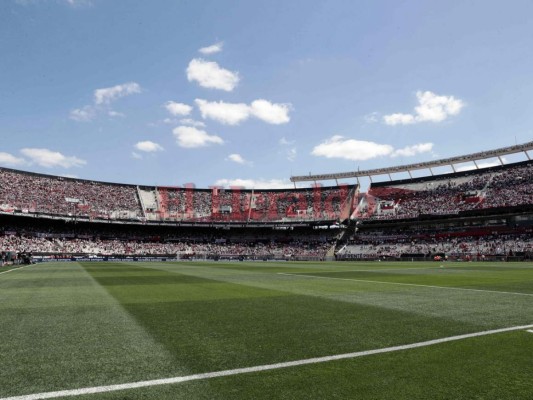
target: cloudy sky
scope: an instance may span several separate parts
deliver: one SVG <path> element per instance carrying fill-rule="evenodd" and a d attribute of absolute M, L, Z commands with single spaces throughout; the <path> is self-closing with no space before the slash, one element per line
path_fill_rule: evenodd
<path fill-rule="evenodd" d="M 5 0 L 0 3 L 0 166 L 105 181 L 144 184 L 209 186 L 215 184 L 263 187 L 284 186 L 291 175 L 337 172 L 412 163 L 485 150 L 533 140 L 533 46 L 532 1 L 507 2 L 480 0 L 465 2 L 421 1 L 233 1 Z"/>

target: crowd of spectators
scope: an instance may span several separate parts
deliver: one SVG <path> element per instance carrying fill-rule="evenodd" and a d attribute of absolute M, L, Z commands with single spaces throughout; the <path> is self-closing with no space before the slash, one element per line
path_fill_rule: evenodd
<path fill-rule="evenodd" d="M 337 253 L 339 257 L 354 256 L 365 259 L 413 257 L 423 257 L 431 259 L 434 255 L 439 254 L 462 259 L 481 259 L 491 256 L 514 256 L 520 254 L 533 254 L 533 234 L 529 233 L 519 234 L 489 235 L 479 236 L 459 236 L 439 237 L 424 239 L 402 236 L 376 237 L 361 235 L 355 238 L 349 243 L 341 248 Z"/>
<path fill-rule="evenodd" d="M 214 188 L 210 189 L 195 189 L 192 185 L 184 187 L 163 187 L 153 188 L 159 206 L 159 210 L 149 210 L 151 214 L 158 214 L 160 219 L 183 221 L 275 221 L 298 218 L 302 220 L 323 219 L 338 219 L 342 208 L 351 193 L 347 186 L 328 188 L 321 187 L 304 189 L 280 190 L 250 190 Z M 105 219 L 143 219 L 144 215 L 136 187 L 130 185 L 112 184 L 14 171 L 0 168 L 0 210 L 9 211 L 17 210 L 30 213 L 39 213 Z"/>
<path fill-rule="evenodd" d="M 5 252 L 63 255 L 67 254 L 74 255 L 169 255 L 185 258 L 214 255 L 223 256 L 239 256 L 256 257 L 271 256 L 283 258 L 310 258 L 323 259 L 333 243 L 326 240 L 314 240 L 307 238 L 288 242 L 278 241 L 239 241 L 222 239 L 197 241 L 161 241 L 101 238 L 95 237 L 43 237 L 24 234 L 0 236 L 0 249 Z M 364 259 L 413 257 L 431 258 L 436 254 L 444 254 L 451 257 L 476 259 L 493 256 L 513 256 L 533 253 L 533 234 L 521 234 L 519 235 L 502 235 L 490 236 L 437 238 L 425 240 L 406 238 L 357 238 L 341 248 L 337 253 L 338 257 L 354 256 Z"/>
<path fill-rule="evenodd" d="M 208 191 L 202 191 L 191 188 L 157 188 L 157 192 L 159 196 L 159 202 L 161 210 L 166 218 L 182 220 L 187 220 L 200 219 L 208 216 L 212 214 L 211 193 Z"/>
<path fill-rule="evenodd" d="M 230 230 L 221 230 L 214 228 L 196 228 L 178 229 L 170 227 L 148 227 L 141 225 L 128 226 L 120 224 L 76 223 L 66 223 L 59 221 L 34 220 L 29 218 L 11 217 L 2 219 L 0 226 L 0 251 L 14 253 L 27 253 L 53 255 L 73 254 L 78 255 L 168 255 L 184 258 L 208 256 L 244 256 L 248 257 L 309 258 L 319 259 L 324 257 L 326 253 L 334 244 L 338 230 L 297 229 L 291 230 L 276 230 L 265 228 L 246 228 Z"/>
<path fill-rule="evenodd" d="M 182 188 L 154 187 L 153 192 L 158 206 L 157 210 L 150 210 L 150 215 L 161 220 L 210 222 L 223 221 L 241 221 L 264 222 L 294 220 L 343 220 L 348 217 L 357 191 L 348 186 L 277 190 L 251 190 L 214 188 L 208 189 L 196 189 L 192 186 Z M 445 179 L 436 177 L 423 182 L 404 182 L 400 184 L 372 186 L 363 198 L 354 214 L 357 218 L 382 219 L 396 219 L 415 218 L 421 215 L 457 214 L 462 211 L 533 204 L 533 162 L 486 172 L 473 171 L 469 174 Z M 15 211 L 85 217 L 96 219 L 145 219 L 136 186 L 113 184 L 53 176 L 26 173 L 0 168 L 0 211 Z"/>
<path fill-rule="evenodd" d="M 495 207 L 502 207 L 526 204 L 533 204 L 533 163 L 520 167 L 509 169 L 495 175 L 490 183 L 489 189 L 485 196 L 483 204 L 484 208 Z"/>
<path fill-rule="evenodd" d="M 103 218 L 133 218 L 142 216 L 142 211 L 137 197 L 136 188 L 131 186 L 109 184 L 58 177 L 15 172 L 8 170 L 0 169 L 0 205 L 30 212 L 50 214 L 72 215 Z"/>
<path fill-rule="evenodd" d="M 350 195 L 348 187 L 324 188 L 320 187 L 305 189 L 277 190 L 261 190 L 253 191 L 234 188 L 230 189 L 215 188 L 211 190 L 197 190 L 190 188 L 158 188 L 159 202 L 166 219 L 206 221 L 279 221 L 289 219 L 311 220 L 316 219 L 326 219 L 335 220 L 340 218 L 343 206 L 347 204 Z"/>
<path fill-rule="evenodd" d="M 0 249 L 6 252 L 29 252 L 34 254 L 77 255 L 171 255 L 184 258 L 213 255 L 224 256 L 252 256 L 257 257 L 270 256 L 286 258 L 324 258 L 328 250 L 333 245 L 327 242 L 301 241 L 294 241 L 289 243 L 272 241 L 268 242 L 232 242 L 226 241 L 202 242 L 174 241 L 170 242 L 160 241 L 150 241 L 119 239 L 44 237 L 21 235 L 6 235 L 0 237 Z"/>
<path fill-rule="evenodd" d="M 507 168 L 500 171 L 495 171 L 443 180 L 436 179 L 421 183 L 371 187 L 363 202 L 359 206 L 356 216 L 360 218 L 377 219 L 396 219 L 415 218 L 421 215 L 447 215 L 456 214 L 462 211 L 500 207 L 507 207 L 533 204 L 533 164 L 530 164 Z"/>

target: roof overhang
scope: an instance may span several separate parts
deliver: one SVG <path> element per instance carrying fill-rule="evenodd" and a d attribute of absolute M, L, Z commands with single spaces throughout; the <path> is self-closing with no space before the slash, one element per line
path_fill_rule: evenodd
<path fill-rule="evenodd" d="M 499 157 L 510 154 L 525 153 L 528 160 L 532 160 L 530 156 L 527 152 L 533 149 L 533 141 L 522 144 L 496 149 L 443 159 L 392 167 L 380 168 L 367 170 L 363 170 L 335 173 L 312 175 L 293 176 L 290 178 L 291 182 L 317 181 L 328 180 L 334 180 L 350 178 L 369 177 L 394 173 L 409 172 L 415 170 L 437 168 L 435 167 L 450 166 L 455 172 L 454 164 L 459 164 L 467 162 L 475 162 L 479 160 L 483 160 L 489 158 Z M 501 158 L 500 161 L 503 165 Z"/>

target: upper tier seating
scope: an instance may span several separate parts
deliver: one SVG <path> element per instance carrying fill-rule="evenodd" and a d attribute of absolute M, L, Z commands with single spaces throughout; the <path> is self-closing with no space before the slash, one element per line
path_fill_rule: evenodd
<path fill-rule="evenodd" d="M 228 189 L 217 188 L 211 189 L 195 189 L 192 185 L 181 188 L 157 187 L 138 187 L 131 185 L 114 184 L 28 173 L 0 168 L 0 211 L 9 211 L 20 210 L 24 212 L 83 217 L 99 219 L 138 219 L 201 222 L 233 221 L 248 222 L 303 220 L 335 220 L 348 217 L 352 206 L 350 200 L 356 191 L 354 187 L 343 186 L 326 188 L 320 187 L 305 189 L 269 190 L 244 190 L 236 188 Z"/>
<path fill-rule="evenodd" d="M 130 219 L 143 216 L 135 186 L 108 184 L 97 182 L 77 180 L 51 176 L 29 174 L 0 169 L 0 204 L 5 206 L 30 212 L 53 214 L 87 216 L 89 217 Z"/>
<path fill-rule="evenodd" d="M 453 177 L 434 177 L 422 181 L 416 180 L 386 185 L 381 184 L 373 185 L 360 202 L 354 214 L 356 218 L 381 219 L 394 219 L 415 218 L 421 215 L 457 214 L 462 211 L 500 207 L 507 207 L 533 204 L 533 163 L 510 166 L 503 169 L 477 172 L 473 171 L 468 175 L 460 175 Z"/>

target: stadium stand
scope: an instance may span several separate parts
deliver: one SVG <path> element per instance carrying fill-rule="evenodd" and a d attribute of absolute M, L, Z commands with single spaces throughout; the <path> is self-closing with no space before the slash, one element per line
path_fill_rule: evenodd
<path fill-rule="evenodd" d="M 160 256 L 185 259 L 250 259 L 317 260 L 330 259 L 345 260 L 372 259 L 423 260 L 433 259 L 474 260 L 533 260 L 533 160 L 500 166 L 426 177 L 372 183 L 367 193 L 360 193 L 358 184 L 274 190 L 252 190 L 215 187 L 197 190 L 192 184 L 181 187 L 153 187 L 100 182 L 54 176 L 0 168 L 0 250 L 5 254 L 31 254 L 40 260 L 79 256 L 88 257 Z"/>
<path fill-rule="evenodd" d="M 340 186 L 324 188 L 318 186 L 310 189 L 274 190 L 246 190 L 238 188 L 226 189 L 221 188 L 203 189 L 194 189 L 193 187 L 177 188 L 158 187 L 157 190 L 160 207 L 160 217 L 165 220 L 188 221 L 250 221 L 254 222 L 298 220 L 336 220 L 348 217 L 351 206 L 351 200 L 355 191 L 355 187 Z"/>
<path fill-rule="evenodd" d="M 517 261 L 533 259 L 533 229 L 508 229 L 504 231 L 498 231 L 493 228 L 470 231 L 460 231 L 444 234 L 435 232 L 422 234 L 418 232 L 395 234 L 389 233 L 385 235 L 366 232 L 362 234 L 352 236 L 348 242 L 337 253 L 337 259 L 364 259 L 368 260 L 385 259 L 426 260 L 462 260 L 467 261 L 502 260 Z"/>
<path fill-rule="evenodd" d="M 345 219 L 349 216 L 357 186 L 316 187 L 304 189 L 262 190 L 245 190 L 240 188 L 222 189 L 224 188 L 196 189 L 192 184 L 184 187 L 141 187 L 112 183 L 107 183 L 30 173 L 0 168 L 0 211 L 67 216 L 75 216 L 81 218 L 98 219 L 209 222 L 223 221 L 254 222 L 298 220 L 312 221 Z"/>
<path fill-rule="evenodd" d="M 182 259 L 199 258 L 244 258 L 249 259 L 322 260 L 335 243 L 338 229 L 310 229 L 306 227 L 283 227 L 288 229 L 257 228 L 246 227 L 226 229 L 219 229 L 208 226 L 202 227 L 189 227 L 177 230 L 175 226 L 130 225 L 43 219 L 10 215 L 1 215 L 0 220 L 2 228 L 0 232 L 0 251 L 16 253 L 32 253 L 34 257 L 61 258 L 73 256 L 114 256 L 135 255 L 139 256 L 156 255 Z"/>
<path fill-rule="evenodd" d="M 29 213 L 36 213 L 85 216 L 93 218 L 105 218 L 128 219 L 142 217 L 142 211 L 138 200 L 135 186 L 112 184 L 36 174 L 4 169 L 0 169 L 0 211 L 17 210 Z"/>
<path fill-rule="evenodd" d="M 472 171 L 450 174 L 434 177 L 429 177 L 391 182 L 384 182 L 372 184 L 368 192 L 362 199 L 354 213 L 355 218 L 384 220 L 414 218 L 424 215 L 452 215 L 471 210 L 478 210 L 502 207 L 515 207 L 533 204 L 533 162 L 529 161 L 519 164 L 505 166 L 478 171 Z"/>

